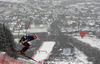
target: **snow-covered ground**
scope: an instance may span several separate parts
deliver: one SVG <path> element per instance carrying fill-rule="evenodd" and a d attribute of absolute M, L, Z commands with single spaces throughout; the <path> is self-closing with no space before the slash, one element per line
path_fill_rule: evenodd
<path fill-rule="evenodd" d="M 42 46 L 38 49 L 36 54 L 34 54 L 32 58 L 36 60 L 37 61 L 45 61 L 43 60 L 48 59 L 50 54 L 53 49 L 53 48 L 56 43 L 57 42 L 51 41 L 47 41 L 43 42 Z"/>
<path fill-rule="evenodd" d="M 100 39 L 96 38 L 97 37 L 92 37 L 86 36 L 83 38 L 82 38 L 79 36 L 72 36 L 75 38 L 79 40 L 89 44 L 93 47 L 95 47 L 99 49 L 100 49 Z"/>
<path fill-rule="evenodd" d="M 87 61 L 87 57 L 84 53 L 80 51 L 76 48 L 75 47 L 75 52 L 76 56 L 75 54 L 76 60 L 76 62 L 79 61 L 77 62 L 82 62 L 80 63 L 75 63 L 77 64 L 81 64 L 82 63 L 83 64 L 94 64 L 91 62 Z"/>
<path fill-rule="evenodd" d="M 33 64 L 38 64 L 38 63 L 32 60 L 27 60 L 22 58 L 18 58 L 18 60 L 20 60 L 24 62 L 24 63 Z"/>
<path fill-rule="evenodd" d="M 26 2 L 26 0 L 0 0 L 0 1 L 9 2 L 13 2 L 22 3 Z"/>

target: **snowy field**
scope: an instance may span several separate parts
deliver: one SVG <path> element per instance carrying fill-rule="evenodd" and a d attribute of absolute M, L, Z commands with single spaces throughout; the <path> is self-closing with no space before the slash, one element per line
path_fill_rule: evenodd
<path fill-rule="evenodd" d="M 100 49 L 100 39 L 99 39 L 95 37 L 91 37 L 85 36 L 87 37 L 82 38 L 78 36 L 72 36 L 75 38 L 79 40 L 89 44 L 93 47 L 95 47 L 99 49 Z"/>
<path fill-rule="evenodd" d="M 26 2 L 26 0 L 0 0 L 0 1 L 9 2 L 13 2 L 22 3 Z"/>

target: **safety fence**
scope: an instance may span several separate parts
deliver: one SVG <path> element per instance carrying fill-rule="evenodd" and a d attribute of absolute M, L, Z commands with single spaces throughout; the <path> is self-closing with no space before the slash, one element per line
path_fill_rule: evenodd
<path fill-rule="evenodd" d="M 29 63 L 25 63 L 19 60 L 12 58 L 11 57 L 6 55 L 7 54 L 2 54 L 0 51 L 0 64 L 27 64 Z"/>

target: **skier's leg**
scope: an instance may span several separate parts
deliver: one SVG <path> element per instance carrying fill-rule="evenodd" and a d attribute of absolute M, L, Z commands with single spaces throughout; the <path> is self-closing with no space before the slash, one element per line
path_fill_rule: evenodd
<path fill-rule="evenodd" d="M 25 46 L 21 51 L 23 52 L 27 51 L 28 48 L 29 50 L 30 44 L 26 42 L 22 44 Z"/>

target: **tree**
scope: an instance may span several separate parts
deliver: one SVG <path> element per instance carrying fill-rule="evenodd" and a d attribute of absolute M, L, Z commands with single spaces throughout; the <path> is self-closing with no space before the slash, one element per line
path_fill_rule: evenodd
<path fill-rule="evenodd" d="M 11 50 L 7 50 L 6 47 L 7 46 L 8 46 L 12 49 L 15 49 L 16 47 L 16 45 L 14 41 L 14 38 L 11 32 L 4 24 L 0 24 L 0 51 L 3 51 L 7 53 L 7 55 L 12 56 L 10 57 L 17 58 L 18 57 L 17 54 L 13 53 Z"/>

